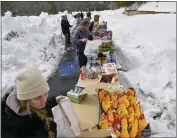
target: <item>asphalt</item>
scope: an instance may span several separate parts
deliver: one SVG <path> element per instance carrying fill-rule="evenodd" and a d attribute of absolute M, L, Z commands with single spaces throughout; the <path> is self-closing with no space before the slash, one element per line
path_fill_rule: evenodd
<path fill-rule="evenodd" d="M 71 43 L 71 47 L 73 48 L 72 50 L 68 50 L 64 55 L 61 61 L 58 66 L 58 69 L 48 82 L 50 87 L 49 96 L 49 98 L 55 97 L 61 95 L 66 95 L 68 91 L 74 88 L 74 87 L 77 83 L 79 76 L 79 72 L 74 73 L 70 75 L 64 76 L 63 77 L 60 75 L 58 70 L 59 70 L 60 65 L 69 61 L 74 61 L 77 57 L 75 48 L 73 44 L 73 43 Z M 72 42 L 73 32 L 71 34 L 71 42 Z"/>

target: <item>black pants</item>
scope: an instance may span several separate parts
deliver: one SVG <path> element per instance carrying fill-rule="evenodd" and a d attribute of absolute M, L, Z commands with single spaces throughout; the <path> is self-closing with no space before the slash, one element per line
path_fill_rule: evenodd
<path fill-rule="evenodd" d="M 83 52 L 77 52 L 79 64 L 80 68 L 83 66 L 86 66 L 87 64 L 87 58 Z"/>
<path fill-rule="evenodd" d="M 70 44 L 70 30 L 68 33 L 68 44 Z"/>

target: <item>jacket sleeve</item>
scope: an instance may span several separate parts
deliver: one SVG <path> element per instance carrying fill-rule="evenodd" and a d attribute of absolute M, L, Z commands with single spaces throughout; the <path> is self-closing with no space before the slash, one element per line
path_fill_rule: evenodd
<path fill-rule="evenodd" d="M 63 19 L 61 22 L 61 27 L 64 28 L 68 27 L 67 21 L 66 23 Z"/>
<path fill-rule="evenodd" d="M 30 128 L 28 128 L 28 124 L 24 123 L 26 121 L 20 118 L 21 117 L 12 116 L 8 116 L 6 120 L 6 126 L 8 129 L 6 130 L 9 138 L 11 137 L 16 138 L 22 137 L 27 138 L 28 138 L 32 137 L 34 133 L 31 132 Z"/>
<path fill-rule="evenodd" d="M 88 30 L 88 40 L 93 40 L 93 36 Z"/>
<path fill-rule="evenodd" d="M 82 42 L 80 38 L 79 32 L 77 31 L 75 31 L 73 41 L 76 46 L 78 46 L 86 44 L 86 42 Z"/>

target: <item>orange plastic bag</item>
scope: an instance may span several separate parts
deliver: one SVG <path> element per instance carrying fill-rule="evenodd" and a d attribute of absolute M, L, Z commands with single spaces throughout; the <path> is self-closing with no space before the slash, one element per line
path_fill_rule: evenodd
<path fill-rule="evenodd" d="M 135 113 L 138 117 L 139 119 L 141 112 L 140 101 L 136 104 Z"/>
<path fill-rule="evenodd" d="M 119 94 L 119 99 L 121 99 L 124 103 L 127 108 L 130 104 L 129 100 L 127 98 L 126 93 L 123 92 Z"/>
<path fill-rule="evenodd" d="M 111 108 L 111 104 L 109 100 L 105 99 L 107 100 L 103 100 L 102 103 L 102 109 L 105 110 L 103 111 L 107 113 L 107 111 Z"/>
<path fill-rule="evenodd" d="M 117 112 L 120 117 L 122 117 L 124 114 L 127 118 L 129 116 L 128 113 L 128 112 L 124 103 L 122 100 L 120 100 L 118 101 L 118 105 Z"/>
<path fill-rule="evenodd" d="M 101 104 L 104 99 L 109 99 L 110 101 L 109 97 L 109 93 L 103 89 L 99 92 L 98 91 L 99 100 Z"/>
<path fill-rule="evenodd" d="M 134 122 L 131 122 L 129 125 L 129 130 L 130 128 L 129 132 L 129 136 L 132 138 L 136 137 L 136 136 L 138 132 L 138 118 L 135 114 L 134 118 Z"/>
<path fill-rule="evenodd" d="M 108 120 L 112 125 L 114 121 L 114 118 L 113 113 L 111 108 L 110 108 L 107 113 L 108 119 Z"/>
<path fill-rule="evenodd" d="M 108 128 L 109 127 L 108 118 L 105 114 L 106 113 L 102 113 L 101 117 L 100 118 L 100 124 L 99 124 L 101 128 Z"/>
<path fill-rule="evenodd" d="M 115 109 L 117 109 L 118 105 L 118 101 L 116 100 L 112 100 L 111 103 L 111 107 Z"/>
<path fill-rule="evenodd" d="M 140 131 L 144 130 L 144 129 L 147 125 L 148 124 L 146 119 L 144 115 L 144 113 L 140 113 L 142 114 L 140 115 L 138 123 L 139 123 L 139 129 Z"/>

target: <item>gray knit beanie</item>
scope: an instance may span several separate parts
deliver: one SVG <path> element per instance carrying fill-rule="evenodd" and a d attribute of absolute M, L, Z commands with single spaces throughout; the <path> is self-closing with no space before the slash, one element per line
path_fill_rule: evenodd
<path fill-rule="evenodd" d="M 43 94 L 49 91 L 50 89 L 48 85 L 48 84 L 45 79 L 42 75 L 40 70 L 36 68 L 29 68 L 17 76 L 16 84 L 17 90 L 17 99 L 20 100 L 27 100 L 35 98 L 42 95 Z"/>

